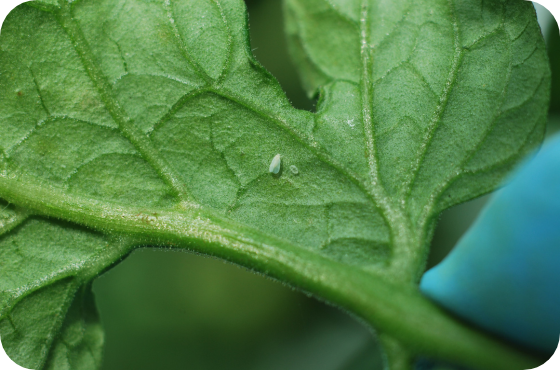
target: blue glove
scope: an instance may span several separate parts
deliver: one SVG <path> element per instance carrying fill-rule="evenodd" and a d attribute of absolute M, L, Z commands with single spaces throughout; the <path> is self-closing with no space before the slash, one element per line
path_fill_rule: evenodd
<path fill-rule="evenodd" d="M 442 306 L 469 321 L 491 332 L 528 347 L 552 354 L 558 346 L 560 331 L 560 136 L 555 136 L 538 154 L 521 166 L 510 180 L 509 184 L 495 194 L 474 224 L 444 261 L 427 272 L 421 280 L 420 289 L 427 296 Z"/>

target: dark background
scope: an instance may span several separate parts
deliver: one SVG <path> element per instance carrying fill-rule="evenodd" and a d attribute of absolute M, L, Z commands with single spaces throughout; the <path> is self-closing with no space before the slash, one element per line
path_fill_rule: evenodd
<path fill-rule="evenodd" d="M 218 260 L 179 251 L 146 248 L 134 252 L 123 262 L 96 280 L 93 287 L 106 332 L 106 346 L 103 370 L 170 370 L 181 369 L 204 370 L 373 370 L 382 368 L 380 355 L 371 329 L 343 311 L 320 302 L 279 283 Z M 257 58 L 280 82 L 295 107 L 313 111 L 315 102 L 307 98 L 300 86 L 297 73 L 289 58 L 283 32 L 281 0 L 247 0 L 250 17 L 252 48 Z M 448 210 L 442 215 L 433 243 L 429 266 L 433 266 L 445 256 L 472 222 L 487 199 L 483 197 Z M 549 132 L 555 132 L 560 126 L 560 74 L 553 72 L 554 83 Z M 560 71 L 560 38 L 556 23 L 550 29 L 548 43 L 556 47 L 550 52 L 552 66 Z"/>

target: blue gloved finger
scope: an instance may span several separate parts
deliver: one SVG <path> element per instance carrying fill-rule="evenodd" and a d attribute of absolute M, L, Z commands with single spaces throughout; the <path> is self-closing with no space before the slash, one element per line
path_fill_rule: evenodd
<path fill-rule="evenodd" d="M 460 316 L 490 331 L 526 346 L 553 354 L 558 345 L 560 330 L 560 136 L 556 136 L 533 158 L 523 164 L 510 180 L 509 184 L 495 194 L 476 222 L 442 263 L 427 272 L 422 279 L 420 289 L 428 297 Z"/>

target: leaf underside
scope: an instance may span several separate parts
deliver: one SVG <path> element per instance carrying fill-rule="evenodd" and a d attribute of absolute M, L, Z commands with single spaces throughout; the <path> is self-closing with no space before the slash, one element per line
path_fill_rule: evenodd
<path fill-rule="evenodd" d="M 69 2 L 51 0 L 29 2 L 13 10 L 5 21 L 0 38 L 0 238 L 0 336 L 9 355 L 22 366 L 37 369 L 95 369 L 100 366 L 103 337 L 90 292 L 90 281 L 139 245 L 186 247 L 225 258 L 279 278 L 353 309 L 352 292 L 329 290 L 309 266 L 331 264 L 371 279 L 382 277 L 393 283 L 415 283 L 421 273 L 435 219 L 442 210 L 493 190 L 514 164 L 543 139 L 550 79 L 545 48 L 531 4 L 521 1 L 429 0 L 367 1 L 285 0 L 289 45 L 309 95 L 319 95 L 318 113 L 295 110 L 276 81 L 253 57 L 250 50 L 245 9 L 242 0 L 85 0 Z M 277 175 L 268 172 L 271 159 L 280 153 L 282 167 Z M 302 255 L 307 261 L 289 264 Z"/>

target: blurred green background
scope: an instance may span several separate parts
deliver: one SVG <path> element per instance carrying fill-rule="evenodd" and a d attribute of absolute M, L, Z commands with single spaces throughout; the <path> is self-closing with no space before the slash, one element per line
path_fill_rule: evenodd
<path fill-rule="evenodd" d="M 222 261 L 180 251 L 146 248 L 137 251 L 95 281 L 94 290 L 106 334 L 106 343 L 103 370 L 170 370 L 181 369 L 204 370 L 373 370 L 382 368 L 381 357 L 371 330 L 349 314 L 318 301 L 277 282 Z M 315 102 L 307 98 L 300 86 L 297 73 L 289 58 L 283 32 L 281 0 L 246 0 L 249 11 L 252 47 L 257 58 L 280 82 L 295 107 L 313 111 Z M 434 238 L 429 267 L 441 261 L 469 226 L 487 200 L 487 196 L 453 208 L 443 213 Z M 554 84 L 549 132 L 557 131 L 560 126 L 560 41 L 558 27 L 548 12 L 539 9 L 539 17 L 547 26 L 542 28 L 547 32 L 552 63 Z"/>

